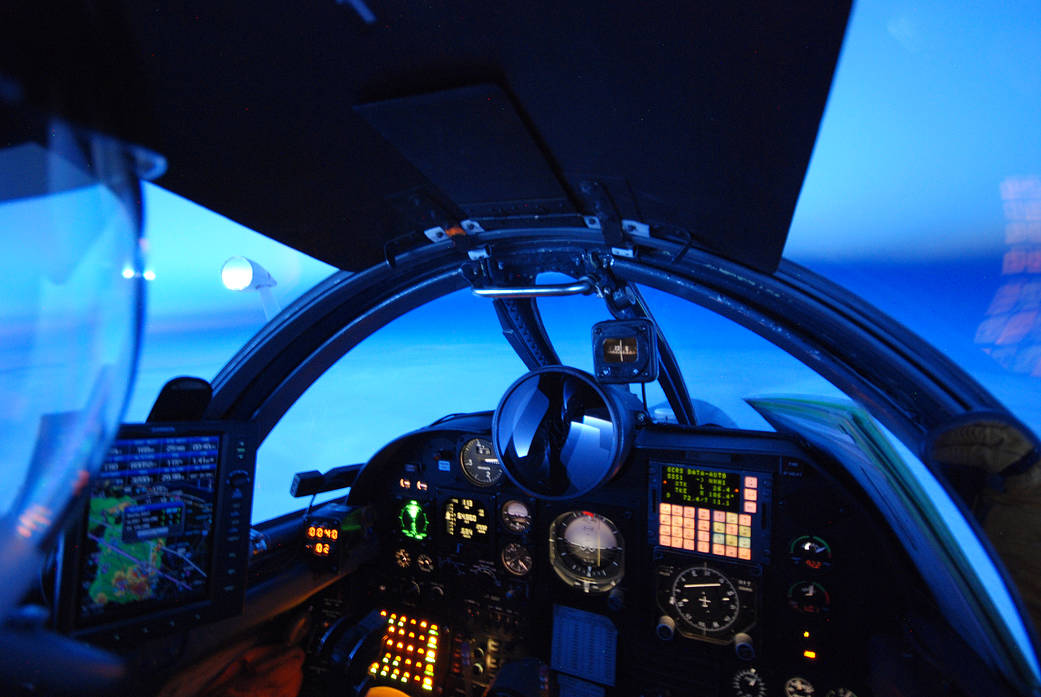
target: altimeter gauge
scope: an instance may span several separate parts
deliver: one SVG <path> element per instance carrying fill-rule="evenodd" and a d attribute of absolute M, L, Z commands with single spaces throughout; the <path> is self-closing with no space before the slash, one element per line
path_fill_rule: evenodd
<path fill-rule="evenodd" d="M 469 481 L 478 486 L 487 487 L 498 483 L 503 474 L 502 466 L 494 451 L 491 440 L 483 438 L 473 438 L 465 443 L 460 454 L 460 463 L 464 474 Z"/>

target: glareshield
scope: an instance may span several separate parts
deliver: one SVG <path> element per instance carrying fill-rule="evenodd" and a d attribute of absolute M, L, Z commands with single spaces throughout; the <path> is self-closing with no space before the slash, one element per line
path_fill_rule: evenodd
<path fill-rule="evenodd" d="M 142 297 L 138 169 L 150 159 L 119 141 L 0 104 L 0 416 L 0 614 L 19 600 L 26 578 L 37 572 L 41 548 L 45 548 L 77 493 L 83 489 L 118 426 L 136 364 L 141 319 Z M 161 168 L 161 158 L 151 162 Z"/>

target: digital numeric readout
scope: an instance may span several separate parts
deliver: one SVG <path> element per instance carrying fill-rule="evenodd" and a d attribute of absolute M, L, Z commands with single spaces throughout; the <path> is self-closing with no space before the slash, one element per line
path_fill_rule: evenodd
<path fill-rule="evenodd" d="M 706 470 L 677 466 L 665 466 L 663 470 L 662 485 L 662 501 L 666 503 L 704 507 L 731 512 L 738 512 L 741 508 L 741 476 L 737 473 Z"/>
<path fill-rule="evenodd" d="M 484 541 L 489 535 L 489 523 L 487 511 L 481 503 L 471 498 L 451 497 L 444 504 L 444 530 L 446 535 L 468 541 Z"/>

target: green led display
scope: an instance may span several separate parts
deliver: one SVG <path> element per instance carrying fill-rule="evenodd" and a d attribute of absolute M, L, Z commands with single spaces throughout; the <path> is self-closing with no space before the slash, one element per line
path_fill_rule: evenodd
<path fill-rule="evenodd" d="M 421 505 L 416 500 L 412 499 L 405 503 L 399 513 L 399 518 L 402 534 L 414 540 L 421 540 L 426 539 L 429 522 L 428 518 Z"/>

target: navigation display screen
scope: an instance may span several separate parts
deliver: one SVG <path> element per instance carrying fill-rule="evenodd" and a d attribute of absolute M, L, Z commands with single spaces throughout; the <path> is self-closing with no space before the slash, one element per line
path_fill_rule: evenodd
<path fill-rule="evenodd" d="M 212 563 L 217 482 L 221 443 L 219 435 L 183 435 L 115 440 L 97 476 L 91 482 L 88 505 L 78 604 L 76 610 L 79 624 L 90 624 L 153 608 L 198 600 L 206 597 Z"/>

